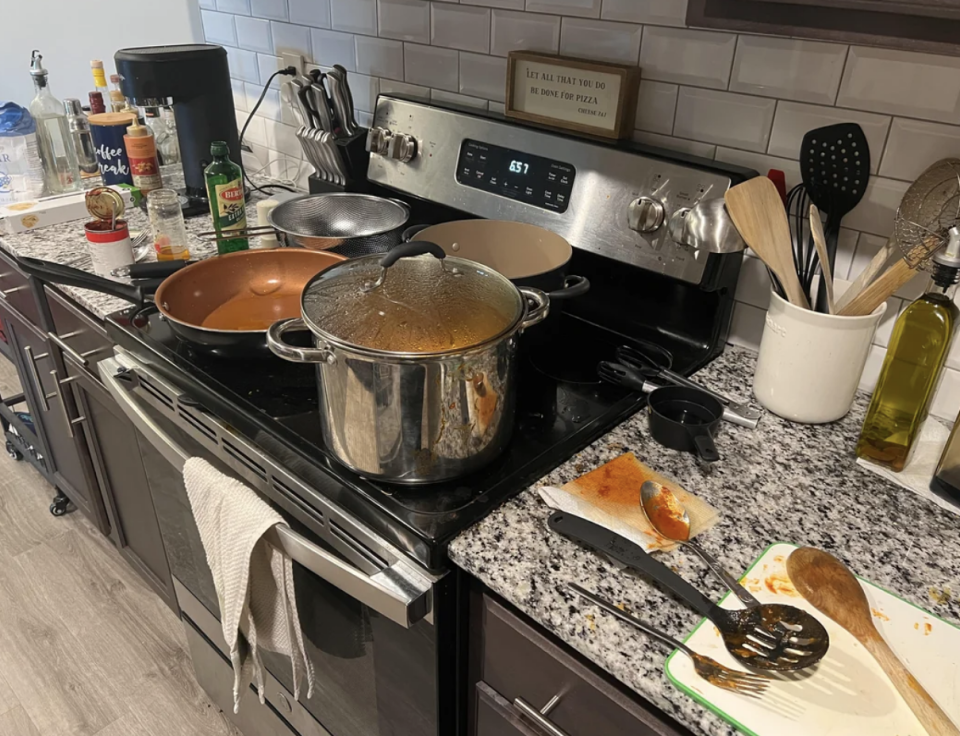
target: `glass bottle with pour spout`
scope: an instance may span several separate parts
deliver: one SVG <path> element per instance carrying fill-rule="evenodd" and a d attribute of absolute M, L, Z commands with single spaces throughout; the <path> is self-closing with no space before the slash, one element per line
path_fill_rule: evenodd
<path fill-rule="evenodd" d="M 907 464 L 937 388 L 952 340 L 957 329 L 960 312 L 953 301 L 960 273 L 960 227 L 950 228 L 947 248 L 933 255 L 933 274 L 924 294 L 907 307 L 896 322 L 890 343 L 856 448 L 857 456 L 899 472 Z"/>
<path fill-rule="evenodd" d="M 53 96 L 49 87 L 47 70 L 43 68 L 41 54 L 35 49 L 32 53 L 30 73 L 33 79 L 36 95 L 29 107 L 30 111 L 36 122 L 38 146 L 44 171 L 44 192 L 46 196 L 79 191 L 81 187 L 81 180 L 77 156 L 63 103 Z"/>

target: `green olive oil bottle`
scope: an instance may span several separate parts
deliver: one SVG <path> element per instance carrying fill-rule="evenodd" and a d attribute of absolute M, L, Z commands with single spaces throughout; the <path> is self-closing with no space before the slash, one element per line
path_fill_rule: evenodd
<path fill-rule="evenodd" d="M 233 230 L 242 230 L 246 228 L 246 208 L 241 167 L 229 159 L 229 151 L 227 143 L 223 141 L 214 141 L 211 145 L 211 154 L 214 160 L 204 171 L 206 185 L 214 227 L 219 236 L 223 236 Z M 218 254 L 245 250 L 249 248 L 248 238 L 243 237 L 217 240 Z"/>
<path fill-rule="evenodd" d="M 953 337 L 957 329 L 960 312 L 953 301 L 960 272 L 960 227 L 950 229 L 948 246 L 933 255 L 933 273 L 925 293 L 905 309 L 896 322 L 877 384 L 856 447 L 857 456 L 899 472 L 905 467 L 928 412 L 930 403 L 938 385 Z"/>

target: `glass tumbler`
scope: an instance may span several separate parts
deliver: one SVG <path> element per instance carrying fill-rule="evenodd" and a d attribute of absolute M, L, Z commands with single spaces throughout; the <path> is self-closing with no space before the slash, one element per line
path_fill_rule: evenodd
<path fill-rule="evenodd" d="M 147 194 L 147 209 L 153 233 L 154 245 L 158 261 L 188 260 L 190 256 L 179 194 L 173 189 L 157 189 Z"/>

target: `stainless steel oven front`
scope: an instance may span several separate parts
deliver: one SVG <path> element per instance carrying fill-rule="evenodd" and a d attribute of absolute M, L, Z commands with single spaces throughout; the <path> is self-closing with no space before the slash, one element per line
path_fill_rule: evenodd
<path fill-rule="evenodd" d="M 417 736 L 450 734 L 455 716 L 447 713 L 443 682 L 455 679 L 455 663 L 440 647 L 434 618 L 437 593 L 447 581 L 419 566 L 271 459 L 261 448 L 239 435 L 134 356 L 118 349 L 117 355 L 98 364 L 104 384 L 136 428 L 198 680 L 213 700 L 249 736 L 299 735 L 304 736 Z M 251 487 L 286 518 L 291 527 L 275 532 L 274 540 L 292 557 L 299 612 L 307 650 L 317 676 L 312 698 L 293 699 L 290 660 L 270 652 L 261 652 L 269 673 L 266 709 L 253 697 L 244 697 L 238 717 L 232 713 L 232 674 L 220 625 L 217 594 L 183 484 L 182 467 L 187 458 L 200 456 Z"/>

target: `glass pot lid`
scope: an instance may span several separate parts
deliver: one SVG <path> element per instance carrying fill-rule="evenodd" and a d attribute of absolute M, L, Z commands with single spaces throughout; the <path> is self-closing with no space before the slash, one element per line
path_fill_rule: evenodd
<path fill-rule="evenodd" d="M 368 351 L 411 355 L 455 353 L 498 337 L 516 325 L 524 314 L 522 296 L 516 287 L 501 274 L 473 261 L 447 256 L 439 246 L 424 242 L 412 242 L 396 246 L 387 254 L 351 259 L 328 269 L 314 277 L 304 290 L 301 303 L 304 320 L 317 335 L 338 344 Z"/>

